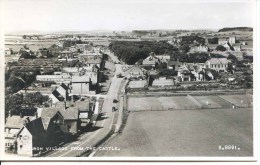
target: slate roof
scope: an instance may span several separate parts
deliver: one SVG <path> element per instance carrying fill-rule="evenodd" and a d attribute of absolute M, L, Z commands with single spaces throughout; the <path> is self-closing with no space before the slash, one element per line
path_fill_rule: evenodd
<path fill-rule="evenodd" d="M 53 118 L 57 113 L 61 113 L 59 112 L 60 108 L 56 108 L 50 107 L 52 108 L 45 108 L 39 109 L 42 111 L 39 113 L 41 118 L 42 118 L 42 122 L 45 129 L 47 129 L 49 125 L 51 118 Z"/>
<path fill-rule="evenodd" d="M 29 118 L 31 120 L 35 119 L 35 117 L 29 116 L 23 116 L 21 119 L 20 115 L 14 115 L 12 116 L 7 118 L 6 121 L 5 127 L 8 128 L 16 128 L 18 129 L 23 127 L 24 123 L 24 121 L 27 119 L 25 118 Z"/>
<path fill-rule="evenodd" d="M 78 120 L 78 114 L 79 112 L 78 107 L 70 107 L 66 109 L 67 110 L 61 109 L 60 111 L 62 115 L 64 118 L 64 120 Z"/>
<path fill-rule="evenodd" d="M 36 119 L 32 121 L 31 121 L 25 125 L 25 126 L 29 132 L 30 132 L 33 137 L 34 138 L 38 136 L 38 137 L 43 139 L 43 138 L 45 135 L 45 133 L 43 125 L 41 118 L 38 118 Z M 20 133 L 22 131 L 21 129 Z"/>
<path fill-rule="evenodd" d="M 227 60 L 227 58 L 212 58 L 210 59 L 205 62 L 210 62 L 210 64 L 226 64 L 230 61 Z"/>
<path fill-rule="evenodd" d="M 89 82 L 90 80 L 90 76 L 86 75 L 82 76 L 78 76 L 74 75 L 76 76 L 72 76 L 72 82 Z"/>

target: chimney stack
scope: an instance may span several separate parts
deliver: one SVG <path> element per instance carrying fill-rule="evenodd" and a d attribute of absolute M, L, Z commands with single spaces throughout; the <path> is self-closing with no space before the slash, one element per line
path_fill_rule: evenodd
<path fill-rule="evenodd" d="M 11 117 L 12 116 L 11 111 L 12 110 L 9 110 L 8 117 Z"/>
<path fill-rule="evenodd" d="M 20 118 L 23 118 L 23 115 L 20 111 Z"/>
<path fill-rule="evenodd" d="M 64 101 L 64 110 L 66 110 L 66 101 Z"/>

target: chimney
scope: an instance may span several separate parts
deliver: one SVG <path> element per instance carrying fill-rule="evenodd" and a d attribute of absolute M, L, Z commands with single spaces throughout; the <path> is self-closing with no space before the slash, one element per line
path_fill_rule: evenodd
<path fill-rule="evenodd" d="M 36 120 L 38 117 L 38 112 L 36 112 L 35 114 Z"/>
<path fill-rule="evenodd" d="M 66 110 L 66 101 L 64 101 L 64 110 Z"/>
<path fill-rule="evenodd" d="M 20 118 L 23 118 L 23 115 L 20 111 Z"/>
<path fill-rule="evenodd" d="M 9 110 L 8 117 L 11 117 L 12 115 L 11 110 Z"/>

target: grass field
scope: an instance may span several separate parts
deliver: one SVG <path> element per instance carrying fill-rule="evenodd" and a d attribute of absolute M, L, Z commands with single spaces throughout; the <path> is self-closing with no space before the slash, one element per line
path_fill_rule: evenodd
<path fill-rule="evenodd" d="M 28 44 L 27 47 L 30 47 L 28 48 L 34 52 L 37 51 L 41 48 L 48 48 L 52 45 L 56 43 L 55 41 L 52 42 L 50 41 L 46 42 L 34 42 L 33 41 L 34 45 Z M 14 52 L 15 51 L 18 52 L 22 47 L 23 49 L 23 45 L 17 45 L 13 44 L 15 45 L 7 45 L 4 47 L 8 48 L 12 48 Z"/>
<path fill-rule="evenodd" d="M 174 97 L 130 97 L 128 100 L 128 110 L 132 111 L 145 110 L 159 110 L 178 109 L 197 109 L 198 107 L 195 103 L 191 101 L 188 97 L 184 96 L 178 96 Z"/>
<path fill-rule="evenodd" d="M 114 150 L 98 151 L 95 156 L 113 156 L 117 157 L 124 156 L 169 156 L 173 157 L 178 156 L 200 156 L 213 157 L 218 156 L 222 157 L 235 156 L 252 156 L 253 152 L 253 136 L 252 109 L 207 109 L 203 110 L 189 110 L 163 111 L 135 112 L 130 114 L 125 128 L 121 134 L 119 134 L 108 141 L 105 145 L 105 147 L 117 147 L 121 149 L 118 151 Z M 219 146 L 224 146 L 226 145 L 235 145 L 241 150 L 219 150 Z"/>
<path fill-rule="evenodd" d="M 224 96 L 220 96 L 224 99 L 237 106 L 241 107 L 245 107 L 250 106 L 252 101 L 253 101 L 251 96 L 241 95 L 222 95 Z"/>
<path fill-rule="evenodd" d="M 195 100 L 200 104 L 202 108 L 230 108 L 234 105 L 238 107 L 248 107 L 252 105 L 251 103 L 252 101 L 252 96 L 240 95 L 217 95 L 219 96 L 212 95 L 209 95 L 205 96 L 190 96 L 194 98 L 195 99 L 191 99 L 186 96 L 180 96 L 158 97 L 129 97 L 127 106 L 128 110 L 132 111 L 149 110 L 154 110 L 185 109 L 199 109 L 198 104 L 196 104 L 193 100 Z M 241 100 L 243 100 L 242 104 L 241 105 Z"/>

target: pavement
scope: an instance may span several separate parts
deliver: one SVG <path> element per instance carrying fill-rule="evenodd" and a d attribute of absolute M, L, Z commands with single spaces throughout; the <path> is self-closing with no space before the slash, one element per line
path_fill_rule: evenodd
<path fill-rule="evenodd" d="M 96 121 L 96 125 L 92 131 L 88 132 L 85 133 L 80 136 L 77 141 L 69 143 L 68 143 L 62 147 L 66 147 L 66 149 L 62 150 L 58 150 L 49 152 L 49 153 L 45 155 L 48 157 L 74 157 L 82 153 L 87 150 L 92 150 L 91 146 L 92 147 L 93 147 L 108 135 L 112 128 L 113 120 L 115 114 L 116 113 L 112 112 L 112 107 L 114 106 L 113 99 L 116 99 L 121 84 L 123 80 L 123 78 L 117 78 L 116 75 L 122 71 L 121 66 L 121 64 L 116 64 L 116 73 L 114 77 L 112 78 L 112 82 L 108 92 L 106 96 L 104 98 L 104 102 L 103 104 L 101 113 L 105 114 L 104 115 L 101 120 Z"/>

